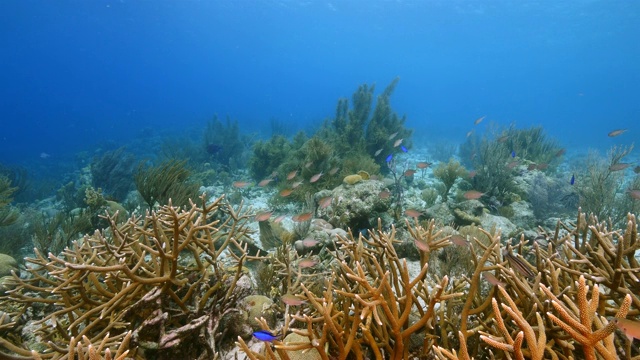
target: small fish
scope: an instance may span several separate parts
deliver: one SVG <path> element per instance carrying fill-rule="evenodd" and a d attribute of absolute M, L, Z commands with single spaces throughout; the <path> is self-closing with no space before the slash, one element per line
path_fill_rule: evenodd
<path fill-rule="evenodd" d="M 269 178 L 263 180 L 258 183 L 258 186 L 263 187 L 269 184 L 273 179 Z"/>
<path fill-rule="evenodd" d="M 383 148 L 378 149 L 374 154 L 374 157 L 377 157 L 383 150 Z"/>
<path fill-rule="evenodd" d="M 426 162 L 418 162 L 416 165 L 416 167 L 420 169 L 424 169 L 428 168 L 431 164 L 432 163 Z"/>
<path fill-rule="evenodd" d="M 404 174 L 405 177 L 412 177 L 416 172 L 416 170 L 414 169 L 409 169 L 405 171 Z"/>
<path fill-rule="evenodd" d="M 611 137 L 615 137 L 620 135 L 627 131 L 629 129 L 617 129 L 608 133 L 608 136 Z"/>
<path fill-rule="evenodd" d="M 303 213 L 292 216 L 292 220 L 295 222 L 303 222 L 311 220 L 311 219 L 313 215 L 311 212 L 305 212 L 307 213 Z"/>
<path fill-rule="evenodd" d="M 516 153 L 515 150 L 512 150 L 511 155 L 512 158 L 515 158 L 516 157 Z"/>
<path fill-rule="evenodd" d="M 403 152 L 407 153 L 408 151 L 408 149 L 403 145 L 400 147 Z"/>
<path fill-rule="evenodd" d="M 298 172 L 298 170 L 293 170 L 295 171 L 291 171 L 287 176 L 287 180 L 291 180 L 295 178 L 297 176 Z"/>
<path fill-rule="evenodd" d="M 499 143 L 503 143 L 507 141 L 509 137 L 508 135 L 503 135 L 499 137 L 496 141 Z"/>
<path fill-rule="evenodd" d="M 283 189 L 279 194 L 281 195 L 279 196 L 286 197 L 292 194 L 293 190 L 294 189 Z"/>
<path fill-rule="evenodd" d="M 414 242 L 417 248 L 421 251 L 427 252 L 430 251 L 429 245 L 427 243 L 417 239 L 414 239 Z"/>
<path fill-rule="evenodd" d="M 516 160 L 509 162 L 506 166 L 508 169 L 512 169 L 518 165 L 520 163 Z"/>
<path fill-rule="evenodd" d="M 281 295 L 281 299 L 284 304 L 292 306 L 297 306 L 306 303 L 306 301 L 299 298 L 292 294 L 286 294 L 282 296 Z"/>
<path fill-rule="evenodd" d="M 546 163 L 540 163 L 542 164 L 538 164 L 537 167 L 538 170 L 546 170 L 548 168 L 548 164 Z"/>
<path fill-rule="evenodd" d="M 295 189 L 300 186 L 303 182 L 301 179 L 300 181 L 294 182 L 292 185 L 292 189 Z"/>
<path fill-rule="evenodd" d="M 478 118 L 474 121 L 474 125 L 478 125 L 479 124 L 483 121 L 486 116 L 482 116 Z"/>
<path fill-rule="evenodd" d="M 277 217 L 272 221 L 277 224 L 283 221 L 286 217 L 285 215 L 281 215 Z"/>
<path fill-rule="evenodd" d="M 306 167 L 307 169 L 311 167 L 313 164 L 313 163 L 311 160 L 309 163 L 308 161 L 305 165 L 305 169 Z"/>
<path fill-rule="evenodd" d="M 470 200 L 478 199 L 484 195 L 485 194 L 476 190 L 470 190 L 466 192 L 463 195 L 465 199 Z"/>
<path fill-rule="evenodd" d="M 271 217 L 272 213 L 273 212 L 268 211 L 264 211 L 256 214 L 254 218 L 256 221 L 260 222 L 268 220 Z"/>
<path fill-rule="evenodd" d="M 631 166 L 633 164 L 625 163 L 618 163 L 611 165 L 609 168 L 609 170 L 613 172 L 616 171 L 620 171 L 625 169 Z"/>
<path fill-rule="evenodd" d="M 416 210 L 412 209 L 408 209 L 406 210 L 405 210 L 404 214 L 409 217 L 417 218 L 422 215 L 422 213 Z"/>
<path fill-rule="evenodd" d="M 505 249 L 503 252 L 503 256 L 507 259 L 511 267 L 515 269 L 521 275 L 527 278 L 533 279 L 536 275 L 531 269 L 528 263 L 523 259 L 513 254 L 510 249 Z"/>
<path fill-rule="evenodd" d="M 391 195 L 390 191 L 384 190 L 377 195 L 382 199 L 388 199 Z"/>
<path fill-rule="evenodd" d="M 40 154 L 40 158 L 42 159 L 46 159 L 50 157 L 51 157 L 51 155 L 47 153 L 43 152 L 41 153 Z"/>
<path fill-rule="evenodd" d="M 575 181 L 575 176 L 573 173 L 572 176 L 570 179 L 570 185 L 574 185 Z"/>
<path fill-rule="evenodd" d="M 324 209 L 331 205 L 332 201 L 332 196 L 328 196 L 321 198 L 319 201 L 319 207 L 320 209 Z"/>
<path fill-rule="evenodd" d="M 565 148 L 561 148 L 563 149 L 558 150 L 555 155 L 555 157 L 559 157 L 565 154 L 566 153 L 566 149 Z"/>
<path fill-rule="evenodd" d="M 298 266 L 301 268 L 307 268 L 312 267 L 318 264 L 318 261 L 314 259 L 306 258 L 307 259 L 303 259 L 298 262 Z"/>
<path fill-rule="evenodd" d="M 537 169 L 537 164 L 533 163 L 531 164 L 529 164 L 527 168 L 528 171 L 531 171 Z"/>
<path fill-rule="evenodd" d="M 236 181 L 232 183 L 232 186 L 236 188 L 244 188 L 249 186 L 250 184 L 249 182 L 243 181 Z"/>
<path fill-rule="evenodd" d="M 636 200 L 640 200 L 640 190 L 638 189 L 629 189 L 629 195 L 632 199 Z"/>
<path fill-rule="evenodd" d="M 472 129 L 470 132 L 469 130 L 466 134 L 467 139 L 469 137 L 473 134 L 474 131 Z"/>
<path fill-rule="evenodd" d="M 387 163 L 391 162 L 393 158 L 393 154 L 391 154 L 387 156 L 386 161 Z"/>
<path fill-rule="evenodd" d="M 311 238 L 307 238 L 303 240 L 302 241 L 302 245 L 307 248 L 311 248 L 314 247 L 320 243 L 318 240 Z"/>
<path fill-rule="evenodd" d="M 388 137 L 389 140 L 393 140 L 398 134 L 398 132 L 396 132 L 392 134 Z"/>
<path fill-rule="evenodd" d="M 451 235 L 450 241 L 454 244 L 460 246 L 469 246 L 469 243 L 466 238 L 460 235 L 453 235 L 452 237 Z"/>
<path fill-rule="evenodd" d="M 319 172 L 321 173 L 316 174 L 311 177 L 309 181 L 310 183 L 314 183 L 318 181 L 323 175 L 323 172 Z"/>
<path fill-rule="evenodd" d="M 261 330 L 253 332 L 253 336 L 257 338 L 259 340 L 266 342 L 271 342 L 278 339 L 279 337 L 266 330 Z"/>
<path fill-rule="evenodd" d="M 339 168 L 337 167 L 332 168 L 329 172 L 329 175 L 335 175 L 339 170 Z"/>
<path fill-rule="evenodd" d="M 616 318 L 614 320 L 617 327 L 625 333 L 629 340 L 629 341 L 633 341 L 633 338 L 640 339 L 640 322 L 627 319 Z"/>
<path fill-rule="evenodd" d="M 492 274 L 487 272 L 483 272 L 482 274 L 485 279 L 491 284 L 496 286 L 500 286 L 505 287 L 506 284 L 503 282 L 499 281 L 497 277 L 496 277 Z"/>
<path fill-rule="evenodd" d="M 397 147 L 401 145 L 403 141 L 403 138 L 399 138 L 401 139 L 396 140 L 394 143 L 393 147 Z"/>
<path fill-rule="evenodd" d="M 472 179 L 477 175 L 477 171 L 473 170 L 469 171 L 468 175 L 470 179 Z"/>

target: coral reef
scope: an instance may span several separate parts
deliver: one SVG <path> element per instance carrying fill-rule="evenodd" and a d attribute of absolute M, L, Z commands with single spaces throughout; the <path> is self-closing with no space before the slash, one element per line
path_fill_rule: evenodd
<path fill-rule="evenodd" d="M 447 201 L 449 192 L 457 180 L 468 176 L 468 172 L 466 170 L 459 162 L 452 158 L 451 157 L 447 163 L 441 163 L 433 169 L 433 173 L 436 178 L 442 182 L 443 187 L 441 193 L 443 203 Z"/>
<path fill-rule="evenodd" d="M 246 223 L 248 217 L 241 208 L 234 208 L 220 198 L 207 205 L 203 194 L 198 205 L 193 203 L 183 211 L 169 204 L 143 217 L 133 217 L 125 224 L 118 226 L 113 215 L 106 215 L 110 230 L 96 233 L 75 242 L 59 256 L 51 254 L 46 258 L 36 251 L 36 257 L 27 259 L 29 276 L 24 279 L 15 274 L 16 288 L 10 292 L 7 301 L 24 304 L 11 317 L 11 333 L 18 334 L 18 321 L 30 309 L 46 309 L 46 316 L 35 322 L 37 338 L 49 348 L 39 355 L 42 359 L 63 359 L 75 346 L 74 339 L 87 338 L 90 343 L 101 343 L 100 349 L 117 346 L 123 337 L 130 338 L 129 348 L 140 356 L 159 359 L 213 357 L 218 353 L 225 333 L 229 328 L 219 327 L 242 313 L 237 306 L 238 299 L 248 295 L 248 287 L 240 285 L 243 264 L 249 257 L 245 252 L 244 240 L 248 234 Z M 19 339 L 3 337 L 0 346 L 20 356 L 32 356 L 32 351 L 21 347 Z M 233 271 L 221 260 L 224 253 L 227 257 L 227 263 L 233 265 Z"/>

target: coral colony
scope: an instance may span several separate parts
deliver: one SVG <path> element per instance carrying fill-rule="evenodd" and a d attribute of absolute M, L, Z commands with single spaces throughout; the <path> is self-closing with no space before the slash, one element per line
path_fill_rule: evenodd
<path fill-rule="evenodd" d="M 513 126 L 488 132 L 480 138 L 471 130 L 457 157 L 450 154 L 441 159 L 412 158 L 411 132 L 391 109 L 389 99 L 398 81 L 394 80 L 374 102 L 373 86 L 361 85 L 350 101 L 340 99 L 335 117 L 309 138 L 302 132 L 290 138 L 276 134 L 270 140 L 253 142 L 252 156 L 244 156 L 237 123 L 215 120 L 209 124 L 201 147 L 194 156 L 132 166 L 132 160 L 119 149 L 95 161 L 91 172 L 99 183 L 69 184 L 59 190 L 60 218 L 34 218 L 31 248 L 37 247 L 20 268 L 14 260 L 0 261 L 0 269 L 10 269 L 0 280 L 0 359 L 486 359 L 628 359 L 640 357 L 640 244 L 636 214 L 640 180 L 624 178 L 633 169 L 625 159 L 633 147 L 614 147 L 605 158 L 589 158 L 584 169 L 558 170 L 566 151 L 545 136 L 541 128 L 517 129 Z M 18 186 L 0 174 L 0 230 L 21 221 L 11 201 Z M 138 194 L 138 203 L 126 208 L 120 204 L 130 191 Z M 186 159 L 200 159 L 204 165 L 193 167 Z M 486 126 L 482 116 L 469 126 Z M 623 135 L 625 129 L 611 131 L 610 137 Z"/>

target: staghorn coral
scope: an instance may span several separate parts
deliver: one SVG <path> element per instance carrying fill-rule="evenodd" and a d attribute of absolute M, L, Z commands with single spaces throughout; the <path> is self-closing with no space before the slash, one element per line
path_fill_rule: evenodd
<path fill-rule="evenodd" d="M 607 318 L 640 317 L 638 247 L 636 217 L 628 214 L 626 230 L 610 230 L 594 217 L 580 213 L 576 224 L 558 223 L 554 233 L 542 232 L 540 238 L 531 244 L 523 238 L 505 244 L 499 231 L 488 232 L 476 227 L 466 231 L 468 243 L 456 240 L 470 255 L 458 261 L 469 261 L 471 273 L 438 278 L 427 264 L 437 260 L 451 245 L 450 237 L 431 221 L 423 227 L 406 223 L 409 233 L 420 250 L 422 268 L 411 276 L 404 260 L 398 259 L 394 249 L 395 231 L 370 233 L 368 238 L 341 238 L 333 255 L 336 260 L 322 294 L 307 290 L 305 279 L 301 278 L 294 293 L 306 301 L 296 313 L 285 309 L 282 333 L 293 332 L 310 339 L 309 343 L 288 344 L 276 341 L 273 349 L 266 348 L 263 354 L 253 353 L 242 339 L 237 344 L 252 359 L 274 359 L 294 350 L 315 349 L 323 359 L 436 357 L 442 359 L 501 358 L 529 359 L 616 358 L 638 356 L 638 351 L 626 338 L 614 332 L 616 322 Z M 420 340 L 420 345 L 409 341 L 413 337 Z M 262 328 L 272 330 L 263 321 Z M 421 303 L 419 308 L 407 309 Z"/>
<path fill-rule="evenodd" d="M 242 243 L 248 232 L 246 225 L 248 217 L 241 208 L 233 208 L 222 197 L 207 205 L 203 194 L 199 204 L 192 203 L 189 208 L 182 210 L 169 204 L 143 217 L 133 217 L 125 224 L 118 226 L 113 215 L 105 215 L 110 227 L 108 231 L 98 232 L 74 243 L 59 256 L 51 254 L 46 259 L 36 249 L 36 258 L 27 258 L 29 276 L 26 280 L 14 275 L 17 286 L 9 295 L 9 300 L 23 304 L 22 310 L 11 317 L 16 320 L 32 306 L 47 307 L 47 316 L 35 323 L 39 326 L 37 334 L 49 349 L 39 356 L 44 359 L 66 359 L 65 355 L 74 347 L 70 337 L 77 339 L 86 337 L 90 343 L 98 343 L 109 337 L 131 332 L 131 346 L 137 349 L 139 355 L 163 359 L 186 356 L 192 358 L 203 356 L 213 358 L 218 352 L 223 331 L 218 324 L 240 312 L 235 306 L 237 299 L 248 294 L 235 286 L 242 275 L 242 263 L 249 258 Z M 21 356 L 31 356 L 32 352 L 3 339 L 0 344 L 4 348 Z M 237 269 L 229 273 L 220 259 L 224 251 Z"/>

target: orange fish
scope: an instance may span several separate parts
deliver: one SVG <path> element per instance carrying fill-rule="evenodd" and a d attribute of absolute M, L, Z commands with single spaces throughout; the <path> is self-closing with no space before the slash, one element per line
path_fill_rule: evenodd
<path fill-rule="evenodd" d="M 533 163 L 531 164 L 529 164 L 527 168 L 528 171 L 531 171 L 537 169 L 537 164 Z"/>
<path fill-rule="evenodd" d="M 320 209 L 324 209 L 331 205 L 332 201 L 333 198 L 330 196 L 326 196 L 328 197 L 324 197 L 319 200 L 319 207 Z"/>
<path fill-rule="evenodd" d="M 482 116 L 478 118 L 474 121 L 474 125 L 478 125 L 479 124 L 483 121 L 486 116 Z"/>
<path fill-rule="evenodd" d="M 404 174 L 405 177 L 409 177 L 413 176 L 416 172 L 417 171 L 413 169 L 409 169 L 405 171 Z"/>
<path fill-rule="evenodd" d="M 422 215 L 422 213 L 416 210 L 412 209 L 407 209 L 404 213 L 406 216 L 411 217 L 417 218 L 418 217 Z"/>
<path fill-rule="evenodd" d="M 260 222 L 268 220 L 271 217 L 272 213 L 273 212 L 268 211 L 264 211 L 256 214 L 254 218 L 256 221 Z"/>
<path fill-rule="evenodd" d="M 391 195 L 390 191 L 384 190 L 377 195 L 382 199 L 386 199 L 390 197 Z"/>
<path fill-rule="evenodd" d="M 431 164 L 432 163 L 426 162 L 418 162 L 416 165 L 416 167 L 420 169 L 424 169 L 428 168 Z"/>
<path fill-rule="evenodd" d="M 303 213 L 292 216 L 292 220 L 295 222 L 303 222 L 308 221 L 312 218 L 313 214 L 310 212 L 305 212 L 307 213 Z"/>
<path fill-rule="evenodd" d="M 281 215 L 277 217 L 272 221 L 277 224 L 278 223 L 282 222 L 285 218 L 287 216 L 283 215 Z"/>
<path fill-rule="evenodd" d="M 396 140 L 394 143 L 393 147 L 397 147 L 401 145 L 403 141 L 402 137 L 401 139 Z"/>
<path fill-rule="evenodd" d="M 300 181 L 294 182 L 292 185 L 292 189 L 294 189 L 300 186 L 303 182 L 301 179 Z"/>
<path fill-rule="evenodd" d="M 303 240 L 302 241 L 302 245 L 307 248 L 311 248 L 314 247 L 320 243 L 318 240 L 311 238 L 307 238 Z"/>
<path fill-rule="evenodd" d="M 636 200 L 640 200 L 640 190 L 636 189 L 629 189 L 629 195 L 632 199 Z"/>
<path fill-rule="evenodd" d="M 290 294 L 286 294 L 281 297 L 282 302 L 287 305 L 294 306 L 300 305 L 305 303 L 306 301 L 299 298 L 294 295 Z"/>
<path fill-rule="evenodd" d="M 555 157 L 559 157 L 565 154 L 566 153 L 566 149 L 565 148 L 561 148 L 563 149 L 558 150 L 555 155 Z"/>
<path fill-rule="evenodd" d="M 307 259 L 303 259 L 298 262 L 298 266 L 301 268 L 307 268 L 312 267 L 318 264 L 318 261 L 314 259 L 306 258 Z"/>
<path fill-rule="evenodd" d="M 485 194 L 476 190 L 469 190 L 463 194 L 464 198 L 468 200 L 478 199 L 484 195 Z"/>
<path fill-rule="evenodd" d="M 633 338 L 640 339 L 640 322 L 627 319 L 616 318 L 612 321 L 615 321 L 617 327 L 625 333 L 631 342 Z"/>
<path fill-rule="evenodd" d="M 518 165 L 518 161 L 515 160 L 510 162 L 506 165 L 507 168 L 512 169 L 516 166 Z"/>
<path fill-rule="evenodd" d="M 244 188 L 249 186 L 250 184 L 249 182 L 243 181 L 236 181 L 232 183 L 232 186 L 236 188 Z"/>
<path fill-rule="evenodd" d="M 505 283 L 500 281 L 492 274 L 487 272 L 483 272 L 482 274 L 485 279 L 491 284 L 496 286 L 500 286 L 505 287 L 506 284 Z"/>
<path fill-rule="evenodd" d="M 472 171 L 469 171 L 468 175 L 470 179 L 473 179 L 477 174 L 478 173 L 474 170 L 470 170 Z"/>
<path fill-rule="evenodd" d="M 285 197 L 290 196 L 293 191 L 293 189 L 283 189 L 280 193 L 279 192 L 280 196 Z"/>
<path fill-rule="evenodd" d="M 544 170 L 548 168 L 548 164 L 546 163 L 540 163 L 542 164 L 538 164 L 537 167 L 538 170 Z"/>
<path fill-rule="evenodd" d="M 427 243 L 424 242 L 417 239 L 414 239 L 414 242 L 416 246 L 420 251 L 424 251 L 426 252 L 430 250 L 430 249 Z"/>
<path fill-rule="evenodd" d="M 454 244 L 460 246 L 469 246 L 469 242 L 463 236 L 459 235 L 453 235 L 452 237 L 451 235 L 450 241 Z"/>
<path fill-rule="evenodd" d="M 323 172 L 321 172 L 317 174 L 312 176 L 309 181 L 310 183 L 314 183 L 318 181 L 323 175 Z"/>
<path fill-rule="evenodd" d="M 263 187 L 269 184 L 273 179 L 269 178 L 263 180 L 258 183 L 258 186 Z"/>
<path fill-rule="evenodd" d="M 297 176 L 298 172 L 298 170 L 293 170 L 295 171 L 291 171 L 287 176 L 287 180 L 291 180 L 295 178 Z"/>
<path fill-rule="evenodd" d="M 608 134 L 609 137 L 615 137 L 620 135 L 627 131 L 629 129 L 618 129 L 610 132 Z"/>
<path fill-rule="evenodd" d="M 631 166 L 631 164 L 627 163 L 618 163 L 611 165 L 609 168 L 609 170 L 613 172 L 623 170 Z"/>

